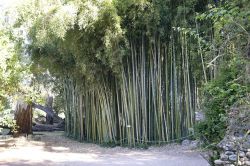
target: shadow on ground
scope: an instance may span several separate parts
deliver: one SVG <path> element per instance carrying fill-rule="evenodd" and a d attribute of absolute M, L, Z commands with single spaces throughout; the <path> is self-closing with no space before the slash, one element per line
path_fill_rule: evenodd
<path fill-rule="evenodd" d="M 0 140 L 0 166 L 31 166 L 35 165 L 48 166 L 58 166 L 62 165 L 67 166 L 183 166 L 208 166 L 208 163 L 196 152 L 191 151 L 188 149 L 184 149 L 178 145 L 169 145 L 161 147 L 151 147 L 147 150 L 137 149 L 132 149 L 119 147 L 109 148 L 100 147 L 99 145 L 88 143 L 82 143 L 66 138 L 62 132 L 52 132 L 50 133 L 47 132 L 43 133 L 34 133 L 36 134 L 27 138 L 23 137 Z"/>

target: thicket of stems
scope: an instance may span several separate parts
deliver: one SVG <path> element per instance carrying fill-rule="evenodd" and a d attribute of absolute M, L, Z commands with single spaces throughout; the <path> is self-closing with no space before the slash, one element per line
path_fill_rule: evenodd
<path fill-rule="evenodd" d="M 101 83 L 95 88 L 90 89 L 86 86 L 80 85 L 72 78 L 66 78 L 64 83 L 65 99 L 66 103 L 65 107 L 66 113 L 66 134 L 82 141 L 88 141 L 100 143 L 115 143 L 123 145 L 134 146 L 138 144 L 161 143 L 167 142 L 184 137 L 190 134 L 190 130 L 194 125 L 195 91 L 196 93 L 195 80 L 189 62 L 189 52 L 188 37 L 185 33 L 172 31 L 169 42 L 163 42 L 156 34 L 153 38 L 151 44 L 142 33 L 140 40 L 130 39 L 130 56 L 127 56 L 124 60 L 121 77 L 117 78 L 111 75 L 107 78 L 103 77 Z"/>

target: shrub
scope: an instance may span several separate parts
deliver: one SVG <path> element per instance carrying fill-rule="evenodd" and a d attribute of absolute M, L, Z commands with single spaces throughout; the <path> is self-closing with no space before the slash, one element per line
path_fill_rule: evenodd
<path fill-rule="evenodd" d="M 196 125 L 196 133 L 206 144 L 217 143 L 224 137 L 226 131 L 227 125 L 227 116 L 226 111 L 235 103 L 243 103 L 246 96 L 249 92 L 249 87 L 244 81 L 244 79 L 241 74 L 245 72 L 244 63 L 243 59 L 238 58 L 234 58 L 228 63 L 223 66 L 219 76 L 214 80 L 211 81 L 204 86 L 203 93 L 204 98 L 203 102 L 203 106 L 205 113 L 206 118 L 205 121 L 201 122 Z"/>

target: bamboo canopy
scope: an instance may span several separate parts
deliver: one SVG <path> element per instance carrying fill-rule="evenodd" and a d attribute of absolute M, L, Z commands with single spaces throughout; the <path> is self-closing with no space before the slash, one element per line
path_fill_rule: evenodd
<path fill-rule="evenodd" d="M 194 122 L 194 113 L 198 99 L 197 86 L 204 77 L 206 81 L 206 69 L 203 55 L 201 51 L 203 44 L 199 37 L 195 35 L 195 31 L 179 27 L 189 27 L 190 20 L 186 17 L 186 9 L 190 9 L 190 14 L 195 17 L 194 3 L 178 2 L 173 0 L 167 1 L 163 0 L 157 1 L 124 1 L 120 0 L 114 1 L 92 1 L 88 0 L 83 2 L 79 1 L 73 1 L 69 3 L 52 3 L 51 13 L 44 10 L 38 3 L 33 3 L 39 12 L 38 17 L 33 19 L 33 25 L 30 29 L 30 36 L 32 40 L 28 51 L 32 56 L 34 69 L 48 69 L 50 73 L 57 81 L 64 98 L 65 116 L 65 130 L 68 136 L 75 138 L 81 141 L 89 141 L 99 143 L 113 143 L 123 145 L 134 146 L 138 144 L 161 143 L 178 139 L 191 135 Z M 31 14 L 31 20 L 37 13 Z"/>
<path fill-rule="evenodd" d="M 171 34 L 179 38 L 179 40 L 173 41 L 166 45 L 166 43 L 161 43 L 160 39 L 155 38 L 154 42 L 147 48 L 145 47 L 146 43 L 142 35 L 141 42 L 137 43 L 130 41 L 130 56 L 124 60 L 122 72 L 122 78 L 119 80 L 111 75 L 102 79 L 102 83 L 95 88 L 89 89 L 85 84 L 80 84 L 71 77 L 65 78 L 64 85 L 65 101 L 67 101 L 65 106 L 66 114 L 66 133 L 70 136 L 78 139 L 81 141 L 90 141 L 100 143 L 117 143 L 132 146 L 138 144 L 159 143 L 166 142 L 190 135 L 189 129 L 193 128 L 194 123 L 195 93 L 195 81 L 190 69 L 188 47 L 187 39 L 186 35 L 178 32 L 177 34 Z M 179 52 L 175 48 L 176 43 L 182 46 Z"/>
<path fill-rule="evenodd" d="M 60 107 L 64 107 L 65 115 L 65 131 L 69 137 L 84 141 L 134 146 L 154 143 L 159 144 L 168 142 L 190 136 L 193 132 L 195 109 L 205 108 L 208 120 L 200 124 L 203 135 L 222 135 L 221 129 L 225 128 L 226 122 L 220 119 L 226 115 L 226 108 L 243 97 L 248 90 L 247 85 L 241 88 L 242 77 L 239 68 L 243 67 L 245 57 L 239 56 L 248 54 L 249 42 L 248 24 L 246 20 L 248 12 L 244 2 L 234 1 L 230 2 L 218 1 L 187 0 L 180 1 L 172 0 L 104 0 L 99 1 L 87 0 L 82 1 L 76 0 L 58 1 L 44 0 L 40 3 L 36 0 L 29 0 L 16 9 L 17 17 L 13 27 L 25 30 L 24 36 L 17 37 L 17 48 L 30 55 L 30 70 L 38 80 L 56 92 Z M 46 106 L 32 105 L 43 110 L 51 117 L 57 117 L 52 111 L 52 100 L 48 100 Z M 247 76 L 249 67 L 244 70 Z M 223 102 L 228 98 L 229 102 Z"/>

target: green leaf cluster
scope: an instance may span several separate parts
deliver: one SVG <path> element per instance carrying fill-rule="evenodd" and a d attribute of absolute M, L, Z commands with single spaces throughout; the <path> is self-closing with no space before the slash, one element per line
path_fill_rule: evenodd
<path fill-rule="evenodd" d="M 249 93 L 249 83 L 248 79 L 247 66 L 249 66 L 249 61 L 247 57 L 250 38 L 249 29 L 250 31 L 249 3 L 243 0 L 239 1 L 231 0 L 221 5 L 208 5 L 208 10 L 201 14 L 197 15 L 196 19 L 202 22 L 206 25 L 204 22 L 210 22 L 210 27 L 212 24 L 212 33 L 205 29 L 205 34 L 202 36 L 208 41 L 208 45 L 211 45 L 205 53 L 207 59 L 214 59 L 209 63 L 208 67 L 210 71 L 215 71 L 214 75 L 207 84 L 203 85 L 203 106 L 206 116 L 206 120 L 197 125 L 197 134 L 207 143 L 217 143 L 224 137 L 227 127 L 227 111 L 234 105 L 246 102 L 246 98 Z M 212 36 L 205 36 L 208 34 L 212 34 Z"/>
<path fill-rule="evenodd" d="M 221 70 L 220 74 L 217 79 L 214 80 L 205 85 L 203 91 L 203 105 L 205 109 L 205 114 L 206 118 L 205 121 L 201 122 L 197 125 L 197 131 L 199 136 L 207 143 L 217 143 L 224 137 L 227 127 L 227 111 L 231 107 L 237 103 L 240 104 L 246 103 L 245 99 L 250 92 L 250 88 L 248 84 L 244 80 L 242 77 L 242 73 L 245 72 L 244 64 L 245 60 L 240 57 L 229 60 L 224 64 Z"/>
<path fill-rule="evenodd" d="M 31 17 L 30 13 L 21 15 L 17 20 L 19 25 L 26 25 L 26 22 L 31 22 L 31 26 L 29 28 L 29 36 L 31 43 L 28 48 L 33 60 L 32 69 L 34 71 L 48 70 L 55 76 L 67 76 L 78 77 L 81 81 L 83 77 L 90 82 L 97 82 L 99 73 L 105 75 L 110 72 L 115 74 L 119 73 L 123 54 L 119 44 L 123 42 L 123 32 L 120 26 L 120 19 L 112 2 L 107 0 L 105 1 L 74 1 L 62 2 L 60 3 L 52 1 L 48 7 L 48 1 L 45 6 L 38 4 L 33 1 L 28 5 L 33 4 L 31 12 L 38 15 L 35 17 Z M 27 9 L 27 4 L 19 7 L 19 13 L 24 13 Z M 42 10 L 47 6 L 46 10 Z"/>

